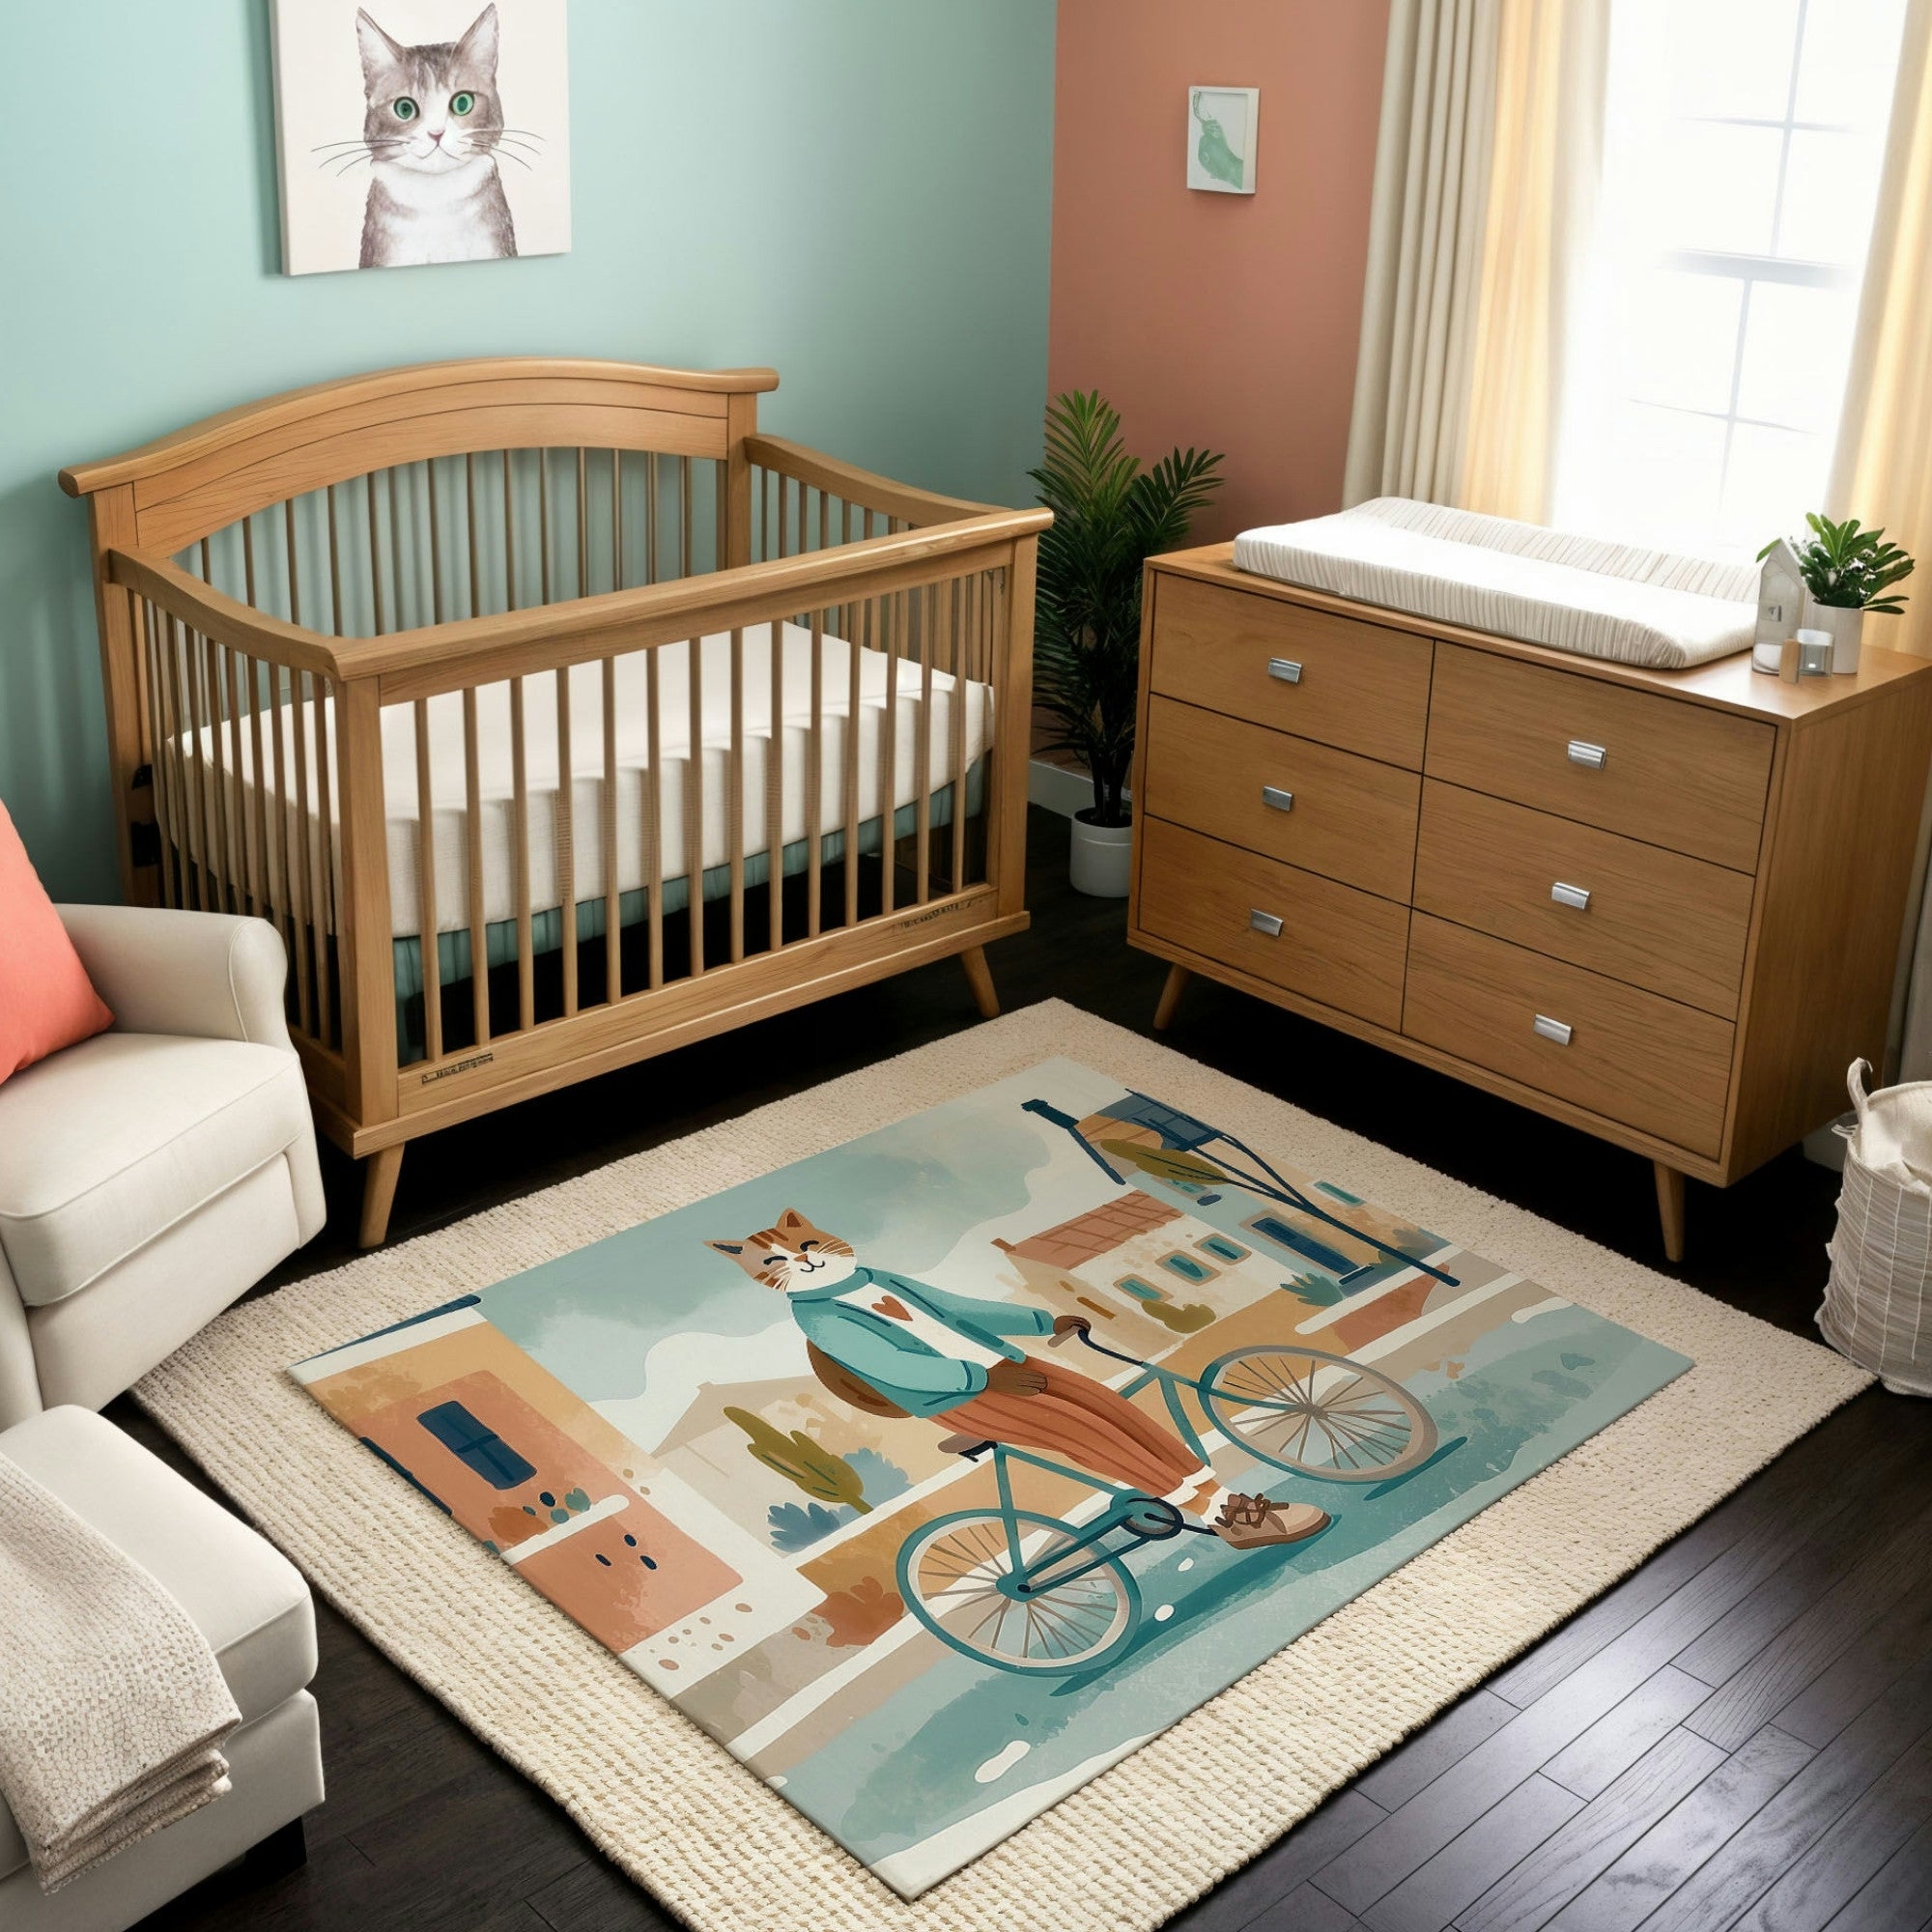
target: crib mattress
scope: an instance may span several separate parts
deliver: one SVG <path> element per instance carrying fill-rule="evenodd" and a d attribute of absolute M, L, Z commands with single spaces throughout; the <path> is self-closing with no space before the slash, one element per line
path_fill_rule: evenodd
<path fill-rule="evenodd" d="M 1587 656 L 1662 668 L 1679 668 L 1746 649 L 1753 640 L 1758 567 L 1679 555 L 1551 530 L 1538 526 L 1397 497 L 1381 497 L 1332 516 L 1252 529 L 1235 539 L 1236 567 L 1342 597 Z"/>
<path fill-rule="evenodd" d="M 668 883 L 730 863 L 732 840 L 732 644 L 723 632 L 700 639 L 698 728 L 695 762 L 689 644 L 657 649 L 660 779 L 653 786 L 644 652 L 615 659 L 615 886 L 607 886 L 604 853 L 605 744 L 602 664 L 589 662 L 569 671 L 568 849 L 574 861 L 573 895 L 580 903 L 649 885 L 646 823 L 655 810 L 660 879 Z M 827 634 L 821 640 L 818 830 L 829 835 L 845 826 L 845 759 L 856 735 L 860 822 L 913 803 L 943 790 L 988 751 L 994 724 L 991 686 L 934 670 L 928 705 L 919 664 L 901 658 L 888 707 L 889 657 Z M 743 726 L 738 795 L 746 857 L 768 849 L 768 775 L 777 780 L 784 844 L 808 838 L 812 727 L 810 632 L 785 623 L 776 682 L 768 626 L 745 634 L 742 659 Z M 436 929 L 455 933 L 470 923 L 465 726 L 461 693 L 427 700 Z M 506 681 L 477 691 L 478 792 L 483 920 L 489 924 L 518 917 L 511 694 Z M 555 673 L 523 679 L 530 912 L 560 906 L 565 842 Z M 418 937 L 424 923 L 414 708 L 391 705 L 382 718 L 392 937 Z M 222 728 L 232 870 L 257 872 L 257 781 L 251 733 L 244 723 L 238 749 Z M 322 820 L 316 793 L 317 705 L 281 708 L 284 772 L 294 773 L 297 733 L 302 736 L 312 799 L 304 814 L 290 798 L 283 810 L 289 840 L 307 839 L 312 877 L 320 877 Z M 273 745 L 265 739 L 269 880 L 282 903 Z M 181 810 L 176 841 L 199 858 L 209 810 Z M 329 798 L 330 856 L 339 900 L 341 799 Z M 687 834 L 694 768 L 701 779 L 695 851 Z M 183 801 L 185 737 L 174 749 L 174 798 Z M 335 745 L 333 705 L 323 699 L 321 726 Z M 963 708 L 962 746 L 955 745 L 954 704 Z M 204 730 L 204 771 L 216 753 Z M 860 691 L 852 704 L 854 656 Z"/>

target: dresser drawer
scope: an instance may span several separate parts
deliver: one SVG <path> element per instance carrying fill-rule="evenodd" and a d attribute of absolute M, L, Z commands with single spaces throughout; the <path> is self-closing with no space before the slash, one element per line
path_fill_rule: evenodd
<path fill-rule="evenodd" d="M 1213 837 L 1389 898 L 1407 901 L 1411 880 L 1421 781 L 1416 773 L 1156 696 L 1151 702 L 1143 781 L 1144 810 Z"/>
<path fill-rule="evenodd" d="M 1154 606 L 1150 687 L 1155 693 L 1412 769 L 1421 767 L 1429 701 L 1432 643 L 1383 627 L 1309 609 L 1264 594 L 1211 584 L 1158 571 L 1151 582 Z"/>
<path fill-rule="evenodd" d="M 1136 918 L 1144 930 L 1292 992 L 1394 1030 L 1400 1023 L 1408 908 L 1151 817 L 1141 822 Z"/>
<path fill-rule="evenodd" d="M 1756 866 L 1775 732 L 1771 725 L 1654 693 L 1446 643 L 1437 645 L 1425 769 L 1430 776 L 1746 871 Z"/>
<path fill-rule="evenodd" d="M 1726 1020 L 1418 912 L 1410 935 L 1403 1030 L 1406 1036 L 1677 1147 L 1715 1158 L 1721 1143 L 1734 1029 Z M 1568 1029 L 1567 1042 L 1538 1030 L 1539 1021 L 1557 1035 Z"/>
<path fill-rule="evenodd" d="M 1753 887 L 1747 875 L 1573 821 L 1430 780 L 1424 781 L 1414 892 L 1416 908 L 1728 1018 L 1737 1012 Z"/>

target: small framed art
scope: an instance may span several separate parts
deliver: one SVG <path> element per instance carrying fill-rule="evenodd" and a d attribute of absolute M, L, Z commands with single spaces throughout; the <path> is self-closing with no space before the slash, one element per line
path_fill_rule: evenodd
<path fill-rule="evenodd" d="M 566 0 L 273 0 L 274 58 L 285 272 L 292 274 L 567 252 L 571 246 Z"/>
<path fill-rule="evenodd" d="M 1199 85 L 1189 88 L 1186 166 L 1186 185 L 1190 189 L 1249 195 L 1255 192 L 1256 142 L 1259 106 L 1259 88 Z"/>

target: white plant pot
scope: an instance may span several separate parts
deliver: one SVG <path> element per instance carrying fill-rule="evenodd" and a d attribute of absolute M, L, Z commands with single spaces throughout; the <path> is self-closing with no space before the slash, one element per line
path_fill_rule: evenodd
<path fill-rule="evenodd" d="M 1861 608 L 1824 606 L 1808 599 L 1805 619 L 1807 627 L 1828 632 L 1833 637 L 1832 671 L 1835 674 L 1856 674 L 1860 668 L 1862 629 L 1865 613 Z"/>
<path fill-rule="evenodd" d="M 1103 827 L 1091 824 L 1077 816 L 1070 820 L 1069 879 L 1074 890 L 1088 895 L 1105 898 L 1125 898 L 1129 894 L 1133 827 Z"/>

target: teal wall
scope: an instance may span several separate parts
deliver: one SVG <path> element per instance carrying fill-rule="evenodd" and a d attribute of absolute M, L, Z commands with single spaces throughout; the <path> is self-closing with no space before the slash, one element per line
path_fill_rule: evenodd
<path fill-rule="evenodd" d="M 290 278 L 280 275 L 267 0 L 62 0 L 9 11 L 0 115 L 17 169 L 0 208 L 0 792 L 56 896 L 116 895 L 97 648 L 80 506 L 58 492 L 54 472 L 275 389 L 392 363 L 486 353 L 590 354 L 697 367 L 768 362 L 783 380 L 761 412 L 763 425 L 906 480 L 988 500 L 1028 501 L 1045 382 L 1055 8 L 1048 0 L 581 0 L 570 8 L 574 251 L 569 257 Z"/>

